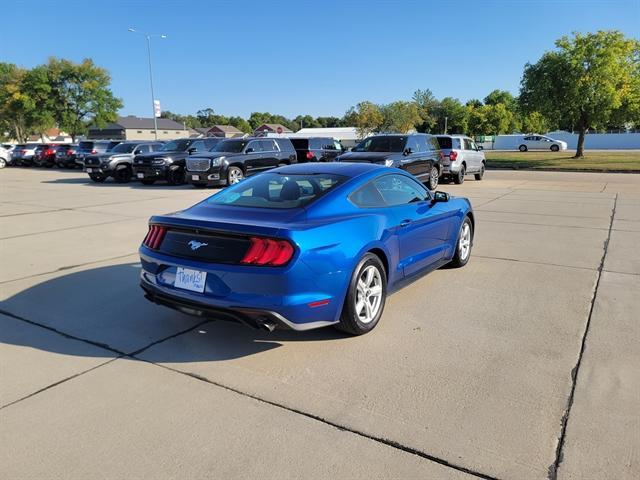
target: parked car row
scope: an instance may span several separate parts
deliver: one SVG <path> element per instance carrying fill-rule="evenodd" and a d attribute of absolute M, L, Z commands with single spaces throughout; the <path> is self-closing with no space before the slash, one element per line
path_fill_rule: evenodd
<path fill-rule="evenodd" d="M 249 137 L 228 139 L 212 137 L 198 139 L 186 138 L 164 142 L 154 141 L 85 140 L 73 145 L 36 144 L 17 145 L 12 156 L 14 165 L 50 167 L 55 165 L 65 168 L 82 167 L 93 182 L 101 183 L 112 177 L 116 183 L 126 183 L 136 179 L 146 186 L 161 181 L 174 185 L 189 183 L 198 188 L 233 185 L 246 177 L 284 165 L 311 162 L 339 162 L 370 163 L 399 168 L 414 176 L 431 190 L 435 190 L 440 179 L 463 183 L 466 174 L 473 174 L 477 180 L 482 180 L 486 166 L 484 153 L 471 138 L 461 135 L 435 135 L 415 133 L 411 134 L 381 134 L 368 137 L 350 151 L 344 152 L 339 142 L 332 138 L 317 137 L 303 138 L 269 137 Z"/>

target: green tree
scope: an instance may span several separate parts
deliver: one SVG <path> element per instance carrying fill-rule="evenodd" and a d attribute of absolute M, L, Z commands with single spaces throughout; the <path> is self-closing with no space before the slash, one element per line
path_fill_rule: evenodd
<path fill-rule="evenodd" d="M 422 118 L 419 113 L 417 104 L 415 102 L 401 101 L 397 101 L 380 107 L 383 117 L 383 121 L 381 127 L 382 130 L 402 133 L 406 133 L 416 128 L 416 126 L 422 122 Z"/>
<path fill-rule="evenodd" d="M 467 102 L 466 109 L 467 107 L 467 130 L 469 135 L 479 135 L 486 134 L 488 130 L 486 124 L 487 120 L 486 113 L 487 107 L 483 105 L 479 100 L 475 102 Z"/>
<path fill-rule="evenodd" d="M 430 90 L 426 89 L 427 90 L 418 90 L 413 94 L 412 99 L 416 104 L 421 120 L 416 127 L 419 132 L 431 132 L 436 125 L 437 124 L 436 113 L 438 105 L 438 101 Z"/>
<path fill-rule="evenodd" d="M 379 106 L 369 101 L 363 101 L 352 107 L 346 112 L 345 117 L 346 121 L 357 128 L 358 134 L 360 138 L 364 138 L 372 133 L 380 131 L 384 121 L 384 116 Z"/>
<path fill-rule="evenodd" d="M 90 125 L 101 127 L 108 122 L 116 120 L 118 111 L 123 105 L 121 100 L 115 97 L 109 87 L 111 79 L 109 73 L 104 69 L 95 65 L 91 59 L 85 59 L 79 64 L 63 59 L 51 58 L 45 66 L 48 78 L 50 89 L 49 103 L 48 107 L 58 127 L 70 134 L 75 142 L 76 137 L 86 132 Z"/>
<path fill-rule="evenodd" d="M 485 123 L 485 134 L 494 135 L 504 134 L 510 131 L 510 128 L 514 119 L 514 115 L 504 103 L 497 103 L 492 105 L 490 104 L 484 106 L 486 120 Z"/>
<path fill-rule="evenodd" d="M 572 38 L 563 37 L 556 42 L 556 50 L 545 53 L 537 63 L 525 65 L 521 86 L 520 103 L 526 114 L 537 110 L 552 123 L 576 125 L 579 134 L 575 158 L 584 157 L 584 142 L 587 129 L 605 127 L 614 117 L 618 122 L 636 118 L 640 105 L 640 40 L 626 38 L 620 31 L 599 31 L 585 34 L 574 33 Z"/>
<path fill-rule="evenodd" d="M 532 111 L 524 116 L 522 122 L 523 132 L 528 133 L 544 133 L 548 131 L 549 127 L 546 119 L 540 112 L 536 111 Z"/>
<path fill-rule="evenodd" d="M 450 97 L 444 97 L 439 103 L 436 109 L 436 131 L 446 133 L 466 133 L 468 125 L 467 122 L 467 108 L 458 99 Z"/>
<path fill-rule="evenodd" d="M 35 109 L 35 104 L 27 93 L 23 89 L 23 81 L 27 72 L 13 64 L 5 63 L 0 63 L 0 132 L 7 134 L 9 138 L 14 138 L 20 142 L 25 142 L 30 132 L 29 118 L 31 111 Z"/>

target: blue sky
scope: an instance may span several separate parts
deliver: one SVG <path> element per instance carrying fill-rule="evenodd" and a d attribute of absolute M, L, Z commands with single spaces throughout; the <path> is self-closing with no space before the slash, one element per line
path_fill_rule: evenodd
<path fill-rule="evenodd" d="M 629 36 L 640 37 L 640 0 L 476 1 L 302 1 L 176 1 L 172 0 L 48 1 L 11 1 L 2 6 L 4 22 L 0 30 L 0 59 L 29 67 L 45 62 L 50 55 L 79 61 L 88 57 L 111 72 L 113 90 L 126 104 L 121 113 L 149 116 L 151 108 L 144 38 L 126 31 L 130 26 L 152 33 L 165 33 L 169 38 L 152 40 L 156 95 L 165 110 L 189 114 L 210 106 L 219 114 L 248 116 L 252 111 L 267 111 L 293 117 L 300 114 L 341 116 L 348 107 L 364 99 L 382 103 L 400 99 L 410 99 L 414 90 L 430 88 L 438 98 L 452 96 L 462 99 L 482 98 L 495 87 L 517 93 L 524 63 L 536 61 L 561 35 L 604 29 L 619 29 Z"/>

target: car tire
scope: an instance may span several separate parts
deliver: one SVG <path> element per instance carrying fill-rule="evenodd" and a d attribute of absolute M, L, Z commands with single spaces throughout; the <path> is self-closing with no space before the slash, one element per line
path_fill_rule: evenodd
<path fill-rule="evenodd" d="M 153 185 L 155 183 L 155 179 L 141 179 L 141 183 L 144 185 Z"/>
<path fill-rule="evenodd" d="M 554 152 L 558 152 L 559 150 L 559 146 L 557 145 L 552 145 L 550 148 L 551 151 Z"/>
<path fill-rule="evenodd" d="M 429 178 L 427 184 L 428 184 L 428 188 L 433 191 L 437 188 L 439 180 L 439 176 L 440 176 L 438 168 L 436 166 L 432 166 L 429 174 Z"/>
<path fill-rule="evenodd" d="M 168 183 L 176 186 L 181 185 L 185 183 L 185 170 L 181 167 L 177 167 L 169 170 L 167 178 Z"/>
<path fill-rule="evenodd" d="M 486 164 L 482 163 L 480 171 L 474 175 L 475 180 L 480 181 L 483 179 L 483 176 L 485 172 L 485 165 Z"/>
<path fill-rule="evenodd" d="M 103 183 L 106 179 L 107 177 L 103 175 L 97 174 L 89 174 L 90 179 L 94 182 L 97 183 Z"/>
<path fill-rule="evenodd" d="M 239 182 L 244 178 L 244 174 L 243 170 L 239 167 L 235 166 L 229 166 L 227 173 L 227 185 L 231 185 L 235 184 Z"/>
<path fill-rule="evenodd" d="M 455 246 L 456 250 L 452 260 L 449 265 L 454 268 L 459 268 L 464 266 L 468 263 L 470 256 L 473 243 L 473 225 L 469 216 L 466 216 L 462 223 L 457 237 Z"/>
<path fill-rule="evenodd" d="M 466 168 L 464 164 L 462 164 L 458 173 L 453 177 L 454 179 L 454 183 L 457 184 L 462 184 L 464 181 L 466 172 Z"/>
<path fill-rule="evenodd" d="M 127 166 L 125 168 L 117 169 L 113 173 L 113 177 L 116 183 L 124 184 L 125 183 L 130 183 L 132 175 L 132 171 L 131 167 Z"/>
<path fill-rule="evenodd" d="M 0 157 L 0 169 L 5 168 L 7 164 L 6 160 L 5 159 Z"/>
<path fill-rule="evenodd" d="M 528 149 L 526 145 L 520 145 L 518 149 L 519 149 L 520 152 L 527 152 Z"/>
<path fill-rule="evenodd" d="M 335 328 L 353 335 L 361 335 L 370 331 L 376 326 L 382 315 L 385 306 L 387 282 L 385 269 L 379 257 L 371 253 L 366 253 L 356 267 L 351 279 L 339 321 Z M 371 286 L 375 288 L 376 294 L 371 294 Z M 363 300 L 363 296 L 367 296 L 367 300 Z"/>

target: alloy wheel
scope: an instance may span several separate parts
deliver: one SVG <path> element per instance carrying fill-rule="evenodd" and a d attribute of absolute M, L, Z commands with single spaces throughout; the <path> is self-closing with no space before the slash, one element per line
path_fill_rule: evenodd
<path fill-rule="evenodd" d="M 469 224 L 465 222 L 462 227 L 462 228 L 458 245 L 460 259 L 464 262 L 468 258 L 471 248 L 471 228 Z"/>
<path fill-rule="evenodd" d="M 243 179 L 243 173 L 241 169 L 236 167 L 233 167 L 229 170 L 228 175 L 228 181 L 229 185 L 237 184 L 239 182 Z"/>
<path fill-rule="evenodd" d="M 380 272 L 377 267 L 373 265 L 369 265 L 363 270 L 358 278 L 355 303 L 355 311 L 359 321 L 365 324 L 372 322 L 376 317 L 381 306 L 382 302 L 382 278 Z"/>

